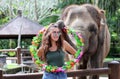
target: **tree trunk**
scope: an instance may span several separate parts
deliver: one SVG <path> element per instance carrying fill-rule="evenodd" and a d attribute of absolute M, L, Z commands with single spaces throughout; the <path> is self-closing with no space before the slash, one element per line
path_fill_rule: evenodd
<path fill-rule="evenodd" d="M 38 21 L 38 17 L 37 6 L 37 2 L 38 1 L 34 0 L 35 6 L 35 20 Z"/>

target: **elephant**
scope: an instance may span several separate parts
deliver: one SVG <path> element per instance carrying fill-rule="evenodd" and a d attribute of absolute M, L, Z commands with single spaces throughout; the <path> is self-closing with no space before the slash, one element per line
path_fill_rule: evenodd
<path fill-rule="evenodd" d="M 82 59 L 79 63 L 78 69 L 97 68 L 103 67 L 103 62 L 104 58 L 108 55 L 110 48 L 110 40 L 111 42 L 110 34 L 106 20 L 105 14 L 104 10 L 101 9 L 91 4 L 87 4 L 77 5 L 73 4 L 75 5 L 70 5 L 64 8 L 63 12 L 62 13 L 60 19 L 61 17 L 61 21 L 62 19 L 64 23 L 67 28 L 72 28 L 77 32 L 81 34 L 83 39 L 84 39 L 84 44 L 83 51 L 84 53 Z M 92 79 L 99 79 L 99 76 L 95 75 L 96 76 L 89 77 Z M 81 76 L 80 79 L 86 79 L 86 77 L 85 76 Z M 72 44 L 73 45 L 70 40 L 69 39 L 70 44 Z"/>

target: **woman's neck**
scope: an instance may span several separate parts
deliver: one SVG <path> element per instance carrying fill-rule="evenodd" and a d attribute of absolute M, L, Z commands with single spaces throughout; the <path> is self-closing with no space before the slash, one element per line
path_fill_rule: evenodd
<path fill-rule="evenodd" d="M 51 51 L 56 51 L 57 50 L 57 46 L 55 41 L 51 41 L 52 46 L 48 49 Z"/>
<path fill-rule="evenodd" d="M 51 42 L 52 46 L 52 47 L 56 47 L 57 46 L 55 41 L 53 41 Z"/>

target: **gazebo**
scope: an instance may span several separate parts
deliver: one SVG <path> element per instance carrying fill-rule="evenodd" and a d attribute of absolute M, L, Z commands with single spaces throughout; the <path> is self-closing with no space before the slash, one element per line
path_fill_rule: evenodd
<path fill-rule="evenodd" d="M 33 36 L 35 36 L 39 31 L 39 30 L 43 28 L 43 26 L 39 24 L 38 23 L 28 19 L 28 18 L 22 16 L 22 13 L 20 9 L 18 12 L 18 16 L 15 18 L 11 20 L 6 24 L 4 25 L 0 28 L 0 39 L 18 39 L 18 44 L 17 49 L 6 49 L 0 50 L 0 52 L 6 52 L 13 51 L 17 52 L 17 63 L 19 64 L 21 63 L 20 59 L 21 59 L 20 53 L 21 55 L 21 49 L 20 45 L 21 39 L 26 38 L 33 38 Z"/>
<path fill-rule="evenodd" d="M 0 39 L 7 38 L 18 38 L 19 33 L 20 34 L 22 38 L 31 38 L 37 34 L 39 30 L 43 28 L 43 26 L 33 21 L 28 19 L 28 18 L 22 16 L 21 12 L 20 11 L 17 17 L 13 19 L 9 22 L 0 28 Z"/>

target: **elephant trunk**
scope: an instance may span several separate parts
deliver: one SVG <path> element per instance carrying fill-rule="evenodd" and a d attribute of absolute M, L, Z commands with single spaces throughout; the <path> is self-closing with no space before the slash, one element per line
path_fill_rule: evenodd
<path fill-rule="evenodd" d="M 88 38 L 85 33 L 81 32 L 80 34 L 81 34 L 83 40 L 84 46 L 83 47 L 83 51 L 84 53 L 88 51 L 89 46 L 89 42 Z"/>

